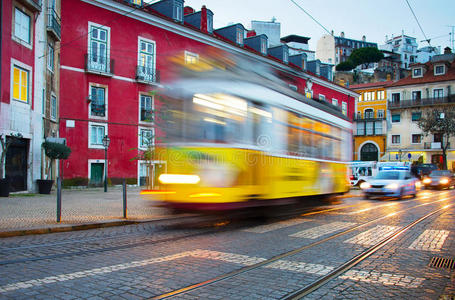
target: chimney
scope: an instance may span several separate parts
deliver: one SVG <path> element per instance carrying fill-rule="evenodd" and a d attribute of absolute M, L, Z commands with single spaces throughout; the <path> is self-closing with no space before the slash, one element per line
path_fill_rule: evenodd
<path fill-rule="evenodd" d="M 194 13 L 195 11 L 192 7 L 188 6 L 185 6 L 184 9 L 184 16 L 186 16 L 186 15 Z"/>
<path fill-rule="evenodd" d="M 250 30 L 248 31 L 247 32 L 247 38 L 251 37 L 256 36 L 256 34 L 255 30 Z"/>
<path fill-rule="evenodd" d="M 450 47 L 445 47 L 444 50 L 444 54 L 451 54 L 452 52 Z"/>
<path fill-rule="evenodd" d="M 207 9 L 205 5 L 203 5 L 201 9 L 201 27 L 200 27 L 202 32 L 206 33 L 208 32 L 207 23 Z"/>
<path fill-rule="evenodd" d="M 331 35 L 334 36 L 334 30 L 331 30 Z"/>
<path fill-rule="evenodd" d="M 364 34 L 362 37 L 362 41 L 365 42 L 366 40 L 366 36 Z"/>
<path fill-rule="evenodd" d="M 342 31 L 340 35 L 341 38 L 344 38 L 345 36 L 344 32 Z"/>

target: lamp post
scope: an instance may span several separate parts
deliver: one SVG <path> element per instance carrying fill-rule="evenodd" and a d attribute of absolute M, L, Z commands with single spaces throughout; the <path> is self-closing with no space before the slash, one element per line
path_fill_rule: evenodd
<path fill-rule="evenodd" d="M 105 169 L 104 188 L 104 192 L 107 192 L 107 150 L 109 146 L 110 140 L 110 138 L 106 135 L 105 135 L 102 140 L 103 145 L 105 150 Z"/>

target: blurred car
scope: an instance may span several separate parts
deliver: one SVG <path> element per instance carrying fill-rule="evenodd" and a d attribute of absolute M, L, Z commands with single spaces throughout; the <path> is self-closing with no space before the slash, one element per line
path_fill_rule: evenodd
<path fill-rule="evenodd" d="M 430 163 L 422 163 L 424 164 L 419 164 L 415 166 L 413 166 L 411 171 L 417 176 L 422 179 L 423 177 L 427 176 L 433 171 L 438 169 L 437 165 Z"/>
<path fill-rule="evenodd" d="M 415 197 L 421 185 L 420 181 L 409 172 L 409 170 L 397 169 L 384 169 L 378 173 L 375 177 L 367 182 L 362 183 L 360 187 L 363 191 L 365 198 L 369 199 L 369 198 L 377 196 L 388 197 L 396 197 L 401 198 L 407 195 Z"/>
<path fill-rule="evenodd" d="M 455 186 L 455 179 L 454 175 L 451 171 L 447 170 L 433 170 L 428 176 L 424 177 L 422 181 L 423 185 L 427 188 L 436 188 L 440 189 L 447 188 L 451 188 Z"/>

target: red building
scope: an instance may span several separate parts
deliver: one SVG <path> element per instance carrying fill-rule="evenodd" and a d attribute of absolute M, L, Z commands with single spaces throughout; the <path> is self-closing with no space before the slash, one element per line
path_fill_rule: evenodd
<path fill-rule="evenodd" d="M 151 118 L 152 110 L 159 105 L 151 92 L 172 76 L 165 57 L 174 53 L 184 53 L 185 62 L 197 61 L 201 53 L 220 50 L 248 57 L 268 64 L 278 71 L 293 88 L 302 93 L 308 93 L 315 97 L 323 93 L 327 99 L 338 99 L 340 108 L 345 106 L 346 116 L 353 116 L 356 93 L 317 76 L 310 75 L 297 66 L 290 64 L 284 59 L 264 53 L 264 49 L 244 46 L 245 29 L 240 23 L 213 31 L 213 13 L 204 6 L 199 12 L 183 6 L 183 0 L 163 0 L 147 6 L 140 1 L 64 0 L 62 4 L 62 25 L 60 112 L 60 136 L 65 138 L 72 151 L 70 158 L 64 163 L 64 176 L 67 184 L 100 184 L 104 178 L 105 154 L 102 139 L 107 134 L 111 140 L 107 151 L 108 163 L 108 178 L 117 184 L 121 178 L 127 178 L 134 184 L 146 174 L 146 162 L 132 160 L 155 134 Z"/>

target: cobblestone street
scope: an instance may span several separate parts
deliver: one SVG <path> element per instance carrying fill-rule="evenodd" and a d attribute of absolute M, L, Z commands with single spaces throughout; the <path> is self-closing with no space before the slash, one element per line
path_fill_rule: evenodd
<path fill-rule="evenodd" d="M 215 220 L 201 226 L 198 222 L 203 217 L 194 217 L 194 223 L 186 223 L 181 219 L 89 230 L 0 239 L 0 299 L 142 299 L 146 298 L 201 299 L 286 299 L 295 292 L 335 272 L 339 267 L 387 237 L 393 237 L 388 243 L 351 267 L 305 295 L 304 299 L 369 299 L 400 298 L 451 299 L 454 290 L 453 269 L 429 265 L 432 258 L 453 259 L 455 246 L 454 226 L 455 222 L 454 191 L 422 191 L 416 199 L 390 200 L 365 200 L 360 197 L 349 197 L 311 212 L 290 215 L 284 219 L 269 218 L 265 221 L 253 220 Z"/>

